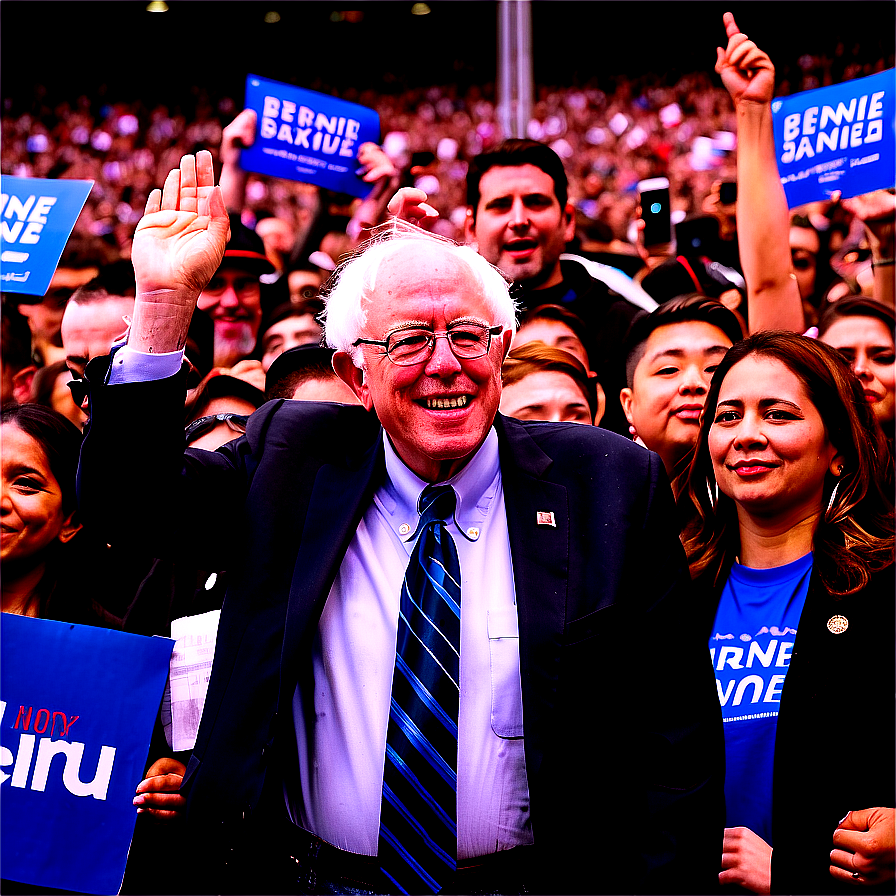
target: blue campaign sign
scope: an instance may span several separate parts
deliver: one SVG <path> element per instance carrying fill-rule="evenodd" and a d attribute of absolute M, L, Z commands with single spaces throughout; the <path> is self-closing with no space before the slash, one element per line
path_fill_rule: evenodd
<path fill-rule="evenodd" d="M 0 782 L 3 812 L 0 816 L 0 861 L 4 878 L 38 886 L 97 894 L 114 894 L 120 889 L 136 818 L 132 802 L 137 784 L 142 779 L 154 722 L 164 689 L 173 640 L 143 637 L 102 628 L 3 614 L 0 630 L 2 697 L 0 704 Z"/>
<path fill-rule="evenodd" d="M 891 69 L 870 76 L 773 100 L 772 107 L 778 169 L 790 208 L 814 201 L 829 199 L 833 191 L 841 191 L 845 198 L 893 186 L 896 179 L 894 164 L 896 141 L 896 76 Z"/>
<path fill-rule="evenodd" d="M 59 180 L 2 176 L 0 181 L 0 281 L 3 291 L 39 295 L 46 293 L 66 243 L 94 182 L 77 180 Z"/>
<path fill-rule="evenodd" d="M 380 142 L 380 118 L 374 110 L 317 92 L 248 74 L 246 85 L 246 106 L 257 112 L 257 132 L 253 145 L 241 151 L 240 166 L 248 171 L 315 184 L 322 187 L 364 198 L 373 187 L 356 175 L 358 147 L 365 142 Z"/>

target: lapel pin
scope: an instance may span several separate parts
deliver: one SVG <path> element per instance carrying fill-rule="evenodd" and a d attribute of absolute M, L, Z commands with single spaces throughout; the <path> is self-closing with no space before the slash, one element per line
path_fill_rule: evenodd
<path fill-rule="evenodd" d="M 554 514 L 553 512 L 545 511 L 537 511 L 537 525 L 544 526 L 548 526 L 556 528 L 556 524 Z"/>
<path fill-rule="evenodd" d="M 830 632 L 834 634 L 840 634 L 846 631 L 849 625 L 848 619 L 844 616 L 840 615 L 836 615 L 827 620 L 827 627 Z"/>

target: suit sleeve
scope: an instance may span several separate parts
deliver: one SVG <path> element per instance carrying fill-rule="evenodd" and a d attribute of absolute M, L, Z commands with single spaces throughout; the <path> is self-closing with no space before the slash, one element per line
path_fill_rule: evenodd
<path fill-rule="evenodd" d="M 678 534 L 677 519 L 667 478 L 654 454 L 652 458 L 651 494 L 641 540 L 650 552 L 650 560 L 636 564 L 634 594 L 640 596 L 638 611 L 640 631 L 636 684 L 642 696 L 639 760 L 646 777 L 650 832 L 643 844 L 646 871 L 644 892 L 660 893 L 707 893 L 717 890 L 724 828 L 724 751 L 721 713 L 706 642 L 704 620 L 696 601 Z"/>
<path fill-rule="evenodd" d="M 250 466 L 248 441 L 243 439 L 214 452 L 184 449 L 183 414 L 186 376 L 182 373 L 160 380 L 109 385 L 103 381 L 109 359 L 99 359 L 88 366 L 91 416 L 86 428 L 78 472 L 78 500 L 82 517 L 108 544 L 138 547 L 156 557 L 185 557 L 206 568 L 225 568 L 239 534 L 234 520 L 238 519 Z"/>

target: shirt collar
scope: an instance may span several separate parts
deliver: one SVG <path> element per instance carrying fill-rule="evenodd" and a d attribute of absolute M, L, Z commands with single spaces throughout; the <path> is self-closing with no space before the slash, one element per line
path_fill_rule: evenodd
<path fill-rule="evenodd" d="M 478 541 L 500 483 L 500 470 L 497 432 L 491 427 L 483 443 L 467 464 L 453 477 L 440 484 L 449 484 L 454 488 L 458 499 L 454 517 L 455 529 L 469 541 Z M 415 531 L 419 517 L 417 510 L 418 500 L 427 483 L 411 471 L 398 456 L 384 430 L 383 435 L 386 469 L 386 480 L 375 499 L 398 535 L 404 540 L 410 539 Z"/>

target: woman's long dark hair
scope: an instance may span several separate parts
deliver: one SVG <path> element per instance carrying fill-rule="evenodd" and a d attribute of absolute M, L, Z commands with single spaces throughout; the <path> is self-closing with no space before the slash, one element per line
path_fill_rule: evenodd
<path fill-rule="evenodd" d="M 716 490 L 707 439 L 714 420 L 721 383 L 734 365 L 750 356 L 767 357 L 783 364 L 800 379 L 823 421 L 828 439 L 845 460 L 834 501 L 820 518 L 813 540 L 814 564 L 825 588 L 837 596 L 847 596 L 864 588 L 872 572 L 893 562 L 894 546 L 893 506 L 884 485 L 889 453 L 886 442 L 860 384 L 841 354 L 823 343 L 785 331 L 760 331 L 735 344 L 727 353 L 712 378 L 693 455 L 678 501 L 685 520 L 682 538 L 694 578 L 708 576 L 716 587 L 739 551 L 739 532 L 734 502 L 725 495 L 710 496 Z M 833 493 L 834 477 L 829 475 L 825 495 Z"/>
<path fill-rule="evenodd" d="M 50 470 L 60 487 L 63 517 L 68 517 L 76 508 L 76 475 L 82 436 L 81 431 L 65 417 L 52 409 L 36 404 L 31 403 L 9 406 L 0 411 L 0 425 L 13 425 L 32 438 L 40 445 L 46 457 Z M 46 571 L 28 605 L 33 606 L 36 600 L 38 615 L 44 618 L 48 615 L 51 602 L 58 599 L 57 590 L 64 571 L 68 566 L 67 560 L 76 552 L 80 533 L 65 544 L 55 542 L 49 546 L 46 562 Z"/>

